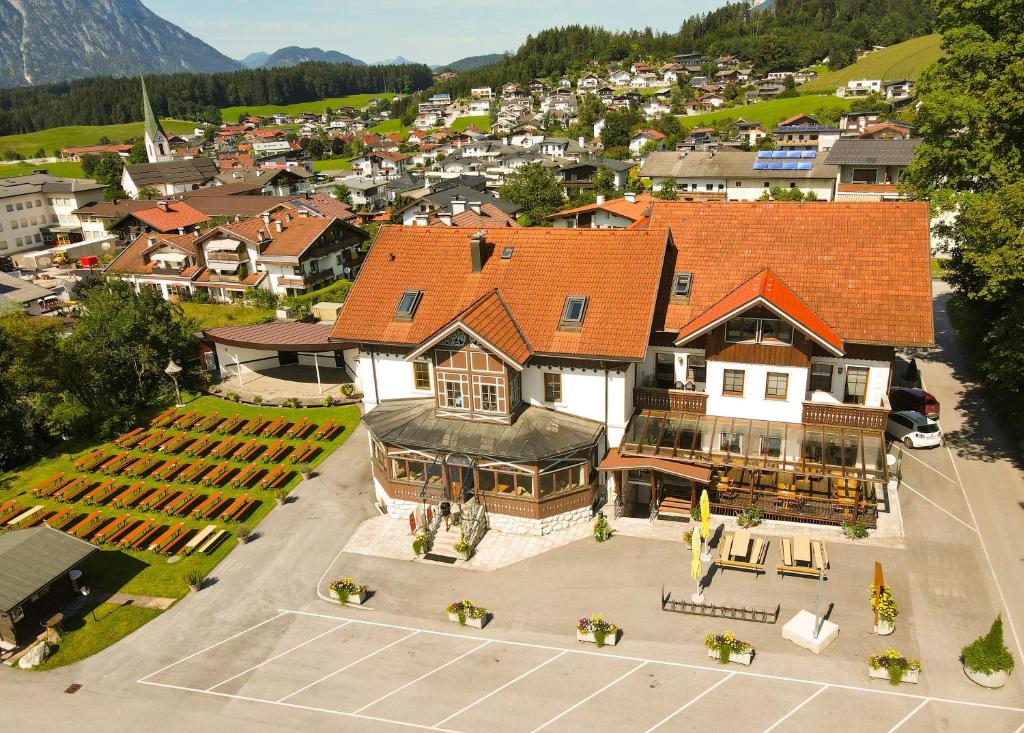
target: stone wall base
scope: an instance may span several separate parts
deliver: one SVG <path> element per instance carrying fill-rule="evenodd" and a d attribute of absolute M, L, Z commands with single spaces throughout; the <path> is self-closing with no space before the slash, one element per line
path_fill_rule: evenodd
<path fill-rule="evenodd" d="M 591 510 L 589 506 L 541 519 L 532 519 L 488 512 L 488 525 L 491 530 L 509 534 L 541 536 L 579 524 L 591 521 L 592 517 Z"/>

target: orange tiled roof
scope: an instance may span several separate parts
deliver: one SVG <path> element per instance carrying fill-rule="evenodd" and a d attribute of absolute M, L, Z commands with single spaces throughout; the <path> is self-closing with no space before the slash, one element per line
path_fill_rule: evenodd
<path fill-rule="evenodd" d="M 671 283 L 665 283 L 654 330 L 674 333 L 753 276 L 769 268 L 846 342 L 908 346 L 930 346 L 933 342 L 928 205 L 924 202 L 658 202 L 653 205 L 648 228 L 672 230 L 674 272 L 694 274 L 689 303 L 669 303 L 667 296 Z"/>
<path fill-rule="evenodd" d="M 337 220 L 333 218 L 292 217 L 279 214 L 272 217 L 272 222 L 268 226 L 260 216 L 222 225 L 219 229 L 254 244 L 261 241 L 258 232 L 262 231 L 269 237 L 269 241 L 261 245 L 260 257 L 298 257 L 309 247 Z M 283 231 L 277 231 L 278 222 Z"/>
<path fill-rule="evenodd" d="M 497 290 L 534 353 L 632 360 L 642 359 L 646 353 L 657 291 L 665 256 L 667 233 L 663 230 L 573 230 L 542 228 L 485 229 L 484 261 L 480 273 L 472 273 L 470 238 L 478 229 L 383 225 L 377 235 L 334 330 L 333 337 L 344 341 L 417 347 L 491 291 Z M 571 294 L 589 298 L 581 331 L 558 330 L 566 299 Z M 396 321 L 393 317 L 400 298 L 407 289 L 423 293 L 411 322 Z M 513 248 L 509 259 L 500 258 L 505 247 Z"/>
<path fill-rule="evenodd" d="M 641 194 L 636 197 L 635 201 L 631 202 L 624 198 L 610 199 L 601 204 L 595 203 L 560 211 L 545 218 L 550 219 L 555 219 L 582 213 L 587 213 L 602 210 L 627 218 L 635 222 L 643 218 L 650 208 L 654 200 L 653 196 L 646 194 Z"/>
<path fill-rule="evenodd" d="M 148 275 L 157 269 L 157 264 L 151 260 L 146 262 L 145 253 L 167 246 L 186 252 L 201 263 L 202 259 L 197 247 L 195 238 L 193 234 L 177 235 L 163 235 L 143 234 L 137 238 L 108 265 L 105 271 L 116 274 Z M 204 268 L 200 264 L 186 269 L 177 276 L 187 279 L 191 279 Z M 155 240 L 154 244 L 150 244 L 149 239 Z M 161 278 L 172 277 L 161 274 Z"/>
<path fill-rule="evenodd" d="M 454 331 L 463 328 L 496 350 L 510 361 L 516 368 L 521 369 L 533 351 L 518 324 L 506 305 L 498 290 L 490 290 L 423 343 L 409 356 L 414 356 L 423 352 Z"/>
<path fill-rule="evenodd" d="M 842 338 L 827 324 L 783 282 L 771 270 L 765 269 L 738 287 L 684 326 L 677 336 L 676 343 L 684 343 L 706 332 L 732 315 L 736 315 L 757 303 L 765 304 L 838 353 L 842 354 Z"/>
<path fill-rule="evenodd" d="M 180 228 L 190 227 L 210 220 L 206 215 L 184 202 L 167 202 L 165 206 L 156 205 L 151 208 L 143 209 L 134 212 L 133 216 L 157 231 L 164 232 L 175 231 Z"/>

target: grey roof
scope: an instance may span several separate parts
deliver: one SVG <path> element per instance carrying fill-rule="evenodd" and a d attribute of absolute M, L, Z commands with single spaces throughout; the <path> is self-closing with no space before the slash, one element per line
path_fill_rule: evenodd
<path fill-rule="evenodd" d="M 533 461 L 557 456 L 594 445 L 603 433 L 605 427 L 600 423 L 536 406 L 527 407 L 510 426 L 434 416 L 434 400 L 428 398 L 385 401 L 362 418 L 368 429 L 378 439 L 388 444 L 417 449 L 467 453 L 472 455 L 521 461 Z"/>
<path fill-rule="evenodd" d="M 0 304 L 6 301 L 20 304 L 56 295 L 52 291 L 20 278 L 0 271 Z"/>
<path fill-rule="evenodd" d="M 839 165 L 856 164 L 881 165 L 909 165 L 917 146 L 923 141 L 919 137 L 909 139 L 842 139 L 834 143 L 826 159 L 827 164 Z"/>
<path fill-rule="evenodd" d="M 56 578 L 72 569 L 90 555 L 99 549 L 93 545 L 47 526 L 41 526 L 0 534 L 0 612 L 8 612 Z"/>
<path fill-rule="evenodd" d="M 125 169 L 136 186 L 140 188 L 163 183 L 190 183 L 198 181 L 205 182 L 210 180 L 217 176 L 219 171 L 216 162 L 209 158 L 195 158 L 176 161 L 125 165 Z"/>
<path fill-rule="evenodd" d="M 91 179 L 84 179 L 64 178 L 42 173 L 33 173 L 25 175 L 12 177 L 0 178 L 0 199 L 43 192 L 68 193 L 104 188 L 104 186 Z"/>
<path fill-rule="evenodd" d="M 425 195 L 419 200 L 426 200 L 442 207 L 450 206 L 453 199 L 462 199 L 470 202 L 491 203 L 495 205 L 507 214 L 513 214 L 520 210 L 519 206 L 507 200 L 502 200 L 487 192 L 478 191 L 462 185 L 454 185 Z"/>
<path fill-rule="evenodd" d="M 685 154 L 674 152 L 656 152 L 649 153 L 641 166 L 640 175 L 644 177 L 707 178 L 750 178 L 773 179 L 835 179 L 835 169 L 825 163 L 824 155 L 820 153 L 815 157 L 811 170 L 754 170 L 753 166 L 757 156 L 756 152 L 689 152 Z"/>
<path fill-rule="evenodd" d="M 249 183 L 267 185 L 279 176 L 289 174 L 303 179 L 312 177 L 314 175 L 302 167 L 295 166 L 284 168 L 256 169 L 238 168 L 223 172 L 215 177 L 226 184 L 243 183 Z"/>
<path fill-rule="evenodd" d="M 608 158 L 594 157 L 581 159 L 579 162 L 571 162 L 561 166 L 560 170 L 567 170 L 590 166 L 597 168 L 602 167 L 606 167 L 614 171 L 624 172 L 630 169 L 636 164 L 631 161 L 620 160 Z"/>

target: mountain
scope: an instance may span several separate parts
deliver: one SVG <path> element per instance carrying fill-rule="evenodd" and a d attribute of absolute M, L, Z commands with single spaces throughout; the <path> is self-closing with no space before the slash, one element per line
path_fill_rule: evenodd
<path fill-rule="evenodd" d="M 271 54 L 266 52 L 252 52 L 242 59 L 237 60 L 246 68 L 257 68 L 262 66 L 266 60 L 270 58 Z"/>
<path fill-rule="evenodd" d="M 326 50 L 315 47 L 305 48 L 294 46 L 289 46 L 278 50 L 265 59 L 260 67 L 265 68 L 291 67 L 306 61 L 313 61 L 331 63 L 346 63 L 358 66 L 365 66 L 366 62 L 336 51 Z"/>
<path fill-rule="evenodd" d="M 381 61 L 375 63 L 374 65 L 380 66 L 391 65 L 402 65 L 416 63 L 405 58 L 401 56 L 397 56 L 393 58 Z"/>
<path fill-rule="evenodd" d="M 504 56 L 503 54 L 486 54 L 476 56 L 466 57 L 450 63 L 433 67 L 434 71 L 440 71 L 449 70 L 461 73 L 500 62 Z"/>
<path fill-rule="evenodd" d="M 140 71 L 156 73 L 230 71 L 240 69 L 240 64 L 146 8 L 139 0 L 0 0 L 0 87 L 37 85 L 99 75 L 137 75 Z"/>

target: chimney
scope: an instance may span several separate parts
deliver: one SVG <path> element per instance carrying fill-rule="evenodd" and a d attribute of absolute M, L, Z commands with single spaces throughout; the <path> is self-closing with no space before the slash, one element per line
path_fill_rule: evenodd
<path fill-rule="evenodd" d="M 284 228 L 283 224 L 280 220 L 276 220 L 274 224 L 275 224 L 275 228 L 277 233 L 282 233 Z"/>
<path fill-rule="evenodd" d="M 477 273 L 481 272 L 483 263 L 483 246 L 485 243 L 485 233 L 482 229 L 470 236 L 470 249 L 472 265 L 472 272 Z"/>
<path fill-rule="evenodd" d="M 466 200 L 460 197 L 456 197 L 451 200 L 452 213 L 456 215 L 460 214 L 466 211 Z"/>
<path fill-rule="evenodd" d="M 452 218 L 453 216 L 451 212 L 438 212 L 437 216 L 439 221 L 444 225 L 449 227 L 453 226 L 453 222 Z M 426 218 L 427 215 L 422 215 Z"/>
<path fill-rule="evenodd" d="M 165 212 L 169 211 L 169 202 L 165 200 L 161 200 L 157 202 L 157 207 Z"/>
<path fill-rule="evenodd" d="M 270 222 L 270 213 L 268 212 L 263 212 L 262 215 L 262 219 L 265 225 L 269 226 Z"/>
<path fill-rule="evenodd" d="M 604 204 L 606 200 L 604 195 L 597 195 L 596 198 L 596 203 L 599 207 L 600 206 Z"/>
<path fill-rule="evenodd" d="M 477 201 L 467 203 L 471 211 L 478 215 L 482 215 L 481 202 Z"/>
<path fill-rule="evenodd" d="M 585 145 L 585 138 L 581 135 L 578 139 L 578 143 L 581 148 L 586 146 Z"/>
<path fill-rule="evenodd" d="M 631 191 L 624 193 L 624 198 L 627 202 L 632 203 L 636 203 L 636 193 Z"/>

